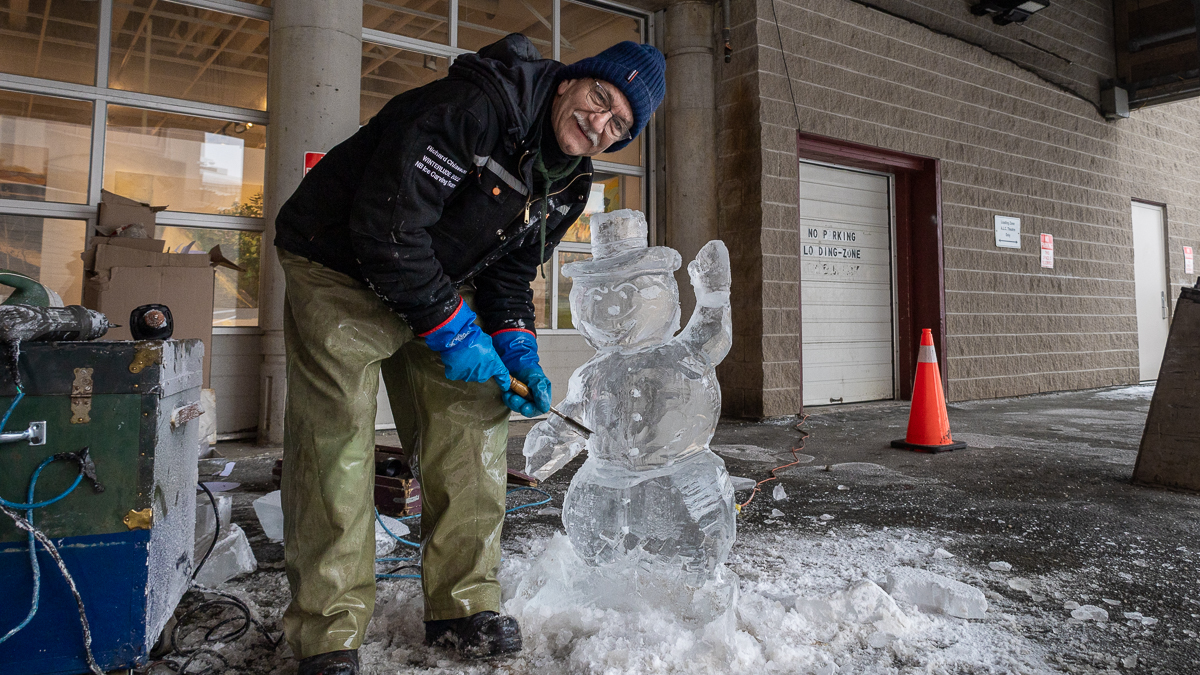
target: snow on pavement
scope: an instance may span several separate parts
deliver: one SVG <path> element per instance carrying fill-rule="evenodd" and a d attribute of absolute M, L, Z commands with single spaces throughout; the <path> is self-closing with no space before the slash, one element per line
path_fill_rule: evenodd
<path fill-rule="evenodd" d="M 969 578 L 952 560 L 932 557 L 938 543 L 901 530 L 840 537 L 755 532 L 740 535 L 728 566 L 738 588 L 734 609 L 699 618 L 681 609 L 651 589 L 638 587 L 633 574 L 596 583 L 596 572 L 577 562 L 564 535 L 527 541 L 527 554 L 507 557 L 501 571 L 505 611 L 519 618 L 526 648 L 518 657 L 492 663 L 462 663 L 446 652 L 424 647 L 420 594 L 416 581 L 382 585 L 375 617 L 361 653 L 367 673 L 575 673 L 591 675 L 698 673 L 856 673 L 865 675 L 903 673 L 1041 673 L 1055 670 L 1046 663 L 1043 649 L 1022 636 L 1012 616 L 992 611 L 979 620 L 962 620 L 885 594 L 890 569 L 925 568 L 935 575 Z"/>

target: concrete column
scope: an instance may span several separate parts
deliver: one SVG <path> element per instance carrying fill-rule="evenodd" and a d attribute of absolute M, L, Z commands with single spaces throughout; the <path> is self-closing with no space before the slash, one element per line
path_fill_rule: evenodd
<path fill-rule="evenodd" d="M 265 202 L 267 227 L 263 239 L 261 267 L 260 324 L 263 332 L 258 443 L 270 445 L 282 443 L 284 402 L 286 394 L 284 347 L 282 336 L 284 284 L 273 241 L 275 234 L 274 221 L 280 207 L 301 183 L 305 151 L 326 152 L 358 129 L 361 57 L 362 0 L 280 0 L 274 3 L 274 15 L 271 23 L 268 92 L 269 127 L 268 132 Z"/>
<path fill-rule="evenodd" d="M 713 74 L 714 37 L 713 29 L 714 5 L 710 2 L 680 0 L 669 3 L 665 11 L 666 95 L 665 101 L 666 229 L 666 245 L 677 249 L 683 257 L 684 267 L 677 276 L 680 282 L 685 323 L 694 303 L 686 272 L 686 265 L 706 242 L 718 237 L 716 162 L 715 115 Z"/>

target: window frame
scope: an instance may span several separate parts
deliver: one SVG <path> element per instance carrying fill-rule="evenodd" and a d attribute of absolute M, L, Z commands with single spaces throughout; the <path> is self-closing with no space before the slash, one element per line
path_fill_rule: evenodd
<path fill-rule="evenodd" d="M 269 125 L 269 112 L 108 88 L 114 0 L 98 0 L 100 7 L 94 85 L 84 85 L 48 79 L 0 73 L 0 89 L 21 93 L 32 94 L 91 102 L 93 108 L 87 202 L 79 204 L 0 198 L 0 214 L 79 220 L 87 221 L 85 249 L 91 245 L 97 219 L 104 173 L 104 154 L 109 104 L 217 120 Z M 164 210 L 157 214 L 156 225 L 265 232 L 265 218 Z M 237 0 L 170 0 L 178 4 L 271 22 L 274 9 Z M 213 327 L 214 334 L 258 333 L 259 327 Z"/>

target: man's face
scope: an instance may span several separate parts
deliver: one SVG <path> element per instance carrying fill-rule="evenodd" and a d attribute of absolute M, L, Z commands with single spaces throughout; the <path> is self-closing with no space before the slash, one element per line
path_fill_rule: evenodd
<path fill-rule="evenodd" d="M 589 78 L 564 80 L 558 86 L 551 113 L 555 136 L 562 151 L 569 156 L 596 156 L 620 140 L 620 136 L 613 133 L 614 127 L 625 130 L 632 128 L 633 114 L 627 99 L 619 89 L 610 83 Z M 606 96 L 611 105 L 611 111 L 601 109 L 593 103 L 598 99 Z M 597 87 L 604 88 L 602 93 Z"/>

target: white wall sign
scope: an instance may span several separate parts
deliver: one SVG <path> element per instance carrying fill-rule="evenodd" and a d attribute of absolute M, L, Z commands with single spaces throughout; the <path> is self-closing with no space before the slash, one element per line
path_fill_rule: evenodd
<path fill-rule="evenodd" d="M 1050 269 L 1054 268 L 1054 250 L 1053 235 L 1043 233 L 1040 235 L 1041 247 L 1041 267 Z"/>
<path fill-rule="evenodd" d="M 1185 274 L 1194 274 L 1194 259 L 1192 246 L 1183 246 L 1184 253 L 1185 269 Z"/>
<path fill-rule="evenodd" d="M 994 215 L 995 227 L 995 238 L 997 247 L 1020 249 L 1020 218 L 1014 217 Z"/>

